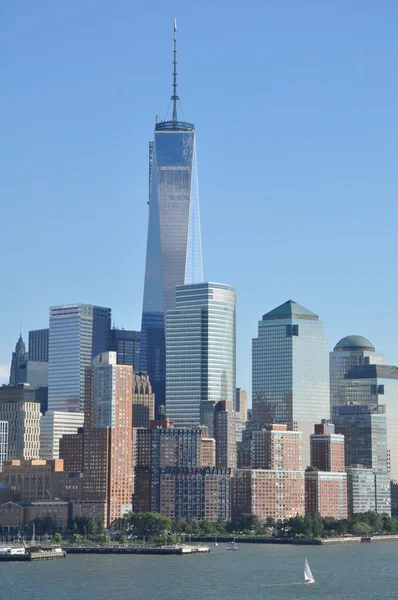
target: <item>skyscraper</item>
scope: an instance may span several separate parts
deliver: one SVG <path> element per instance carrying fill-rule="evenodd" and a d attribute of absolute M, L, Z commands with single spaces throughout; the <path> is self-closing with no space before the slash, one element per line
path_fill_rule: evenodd
<path fill-rule="evenodd" d="M 330 393 L 331 409 L 335 406 L 343 404 L 340 397 L 340 388 L 344 379 L 350 368 L 357 365 L 374 364 L 385 364 L 386 362 L 383 354 L 377 353 L 370 341 L 361 336 L 356 335 L 352 335 L 343 338 L 335 346 L 333 352 L 330 352 Z"/>
<path fill-rule="evenodd" d="M 345 443 L 345 461 L 347 466 L 360 464 L 367 468 L 387 472 L 387 421 L 386 417 L 385 406 L 381 405 L 375 405 L 348 404 L 341 406 L 335 406 L 333 409 L 333 421 L 335 424 L 336 432 L 344 435 Z"/>
<path fill-rule="evenodd" d="M 398 370 L 397 366 L 370 364 L 368 365 L 358 365 L 351 368 L 348 372 L 341 384 L 340 391 L 340 396 L 343 402 L 341 403 L 351 403 L 355 404 L 385 406 L 387 429 L 387 470 L 391 475 L 391 479 L 398 480 Z"/>
<path fill-rule="evenodd" d="M 105 500 L 107 507 L 107 526 L 111 525 L 132 507 L 133 476 L 132 453 L 132 401 L 133 373 L 132 366 L 116 365 L 116 352 L 105 352 L 94 358 L 91 367 L 86 367 L 85 376 L 84 436 L 83 453 L 83 486 L 84 500 Z"/>
<path fill-rule="evenodd" d="M 315 424 L 315 433 L 310 436 L 311 456 L 311 465 L 320 471 L 339 472 L 345 472 L 344 435 L 341 435 L 340 432 L 336 433 L 334 425 L 329 423 Z"/>
<path fill-rule="evenodd" d="M 227 401 L 231 407 L 235 405 L 236 357 L 236 295 L 235 288 L 229 285 L 214 283 L 202 283 L 176 287 L 175 309 L 168 311 L 166 321 L 167 374 L 166 381 L 166 409 L 168 418 L 172 420 L 177 427 L 200 425 L 200 404 L 209 401 Z"/>
<path fill-rule="evenodd" d="M 175 306 L 175 286 L 203 281 L 202 257 L 195 138 L 195 129 L 194 124 L 178 120 L 177 109 L 177 74 L 176 23 L 174 23 L 174 71 L 172 103 L 173 107 L 172 119 L 156 123 L 154 141 L 150 144 L 149 167 L 149 217 L 146 262 L 142 320 L 140 370 L 148 372 L 156 400 L 156 414 L 159 406 L 165 404 L 165 371 L 166 367 L 165 346 L 165 313 Z"/>
<path fill-rule="evenodd" d="M 247 391 L 241 388 L 236 388 L 236 401 L 235 410 L 241 414 L 242 418 L 243 425 L 245 428 L 245 424 L 248 419 L 248 415 L 247 414 L 248 410 L 247 395 Z"/>
<path fill-rule="evenodd" d="M 139 372 L 140 368 L 140 346 L 141 332 L 129 330 L 113 328 L 111 331 L 111 337 L 110 350 L 117 352 L 117 364 L 133 366 L 134 372 Z"/>
<path fill-rule="evenodd" d="M 304 466 L 309 465 L 309 436 L 313 430 L 314 424 L 330 417 L 329 386 L 329 363 L 328 340 L 324 337 L 322 324 L 316 314 L 290 300 L 264 315 L 258 326 L 258 337 L 253 339 L 252 354 L 253 407 L 252 422 L 257 422 L 261 428 L 271 422 L 286 423 L 289 429 L 303 431 L 303 456 Z"/>
<path fill-rule="evenodd" d="M 26 363 L 28 359 L 28 355 L 26 351 L 26 347 L 21 335 L 20 335 L 16 345 L 15 350 L 12 355 L 12 358 L 10 370 L 9 385 L 15 386 L 26 382 Z"/>
<path fill-rule="evenodd" d="M 3 468 L 4 461 L 6 461 L 8 457 L 8 421 L 0 421 L 0 472 L 2 472 Z"/>
<path fill-rule="evenodd" d="M 232 404 L 224 401 L 220 401 L 215 405 L 214 412 L 214 435 L 216 443 L 216 466 L 226 468 L 235 469 L 237 465 L 237 413 L 232 408 Z"/>
<path fill-rule="evenodd" d="M 29 333 L 28 352 L 30 361 L 39 362 L 48 362 L 48 349 L 49 333 L 49 329 L 30 330 Z"/>
<path fill-rule="evenodd" d="M 111 309 L 85 304 L 55 306 L 50 308 L 49 349 L 48 394 L 48 410 L 65 411 L 82 411 L 84 407 L 84 387 L 85 367 L 91 365 L 91 361 L 94 355 L 108 350 L 110 341 Z"/>

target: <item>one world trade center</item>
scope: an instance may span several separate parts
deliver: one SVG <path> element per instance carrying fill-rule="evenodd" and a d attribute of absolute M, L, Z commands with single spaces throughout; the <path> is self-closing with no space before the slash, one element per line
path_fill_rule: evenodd
<path fill-rule="evenodd" d="M 167 311 L 175 307 L 175 287 L 179 285 L 203 282 L 203 276 L 199 202 L 195 141 L 195 129 L 193 124 L 179 120 L 177 114 L 177 71 L 176 22 L 174 21 L 174 63 L 172 106 L 172 119 L 155 123 L 154 141 L 150 143 L 149 170 L 149 217 L 142 322 L 140 357 L 140 369 L 148 373 L 156 399 L 156 416 L 160 405 L 165 404 L 166 355 L 165 350 L 165 316 Z"/>

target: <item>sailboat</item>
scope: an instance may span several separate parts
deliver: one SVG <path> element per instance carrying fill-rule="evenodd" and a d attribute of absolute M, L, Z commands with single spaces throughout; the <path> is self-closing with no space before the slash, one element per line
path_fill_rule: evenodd
<path fill-rule="evenodd" d="M 217 546 L 218 546 L 217 538 L 217 534 L 215 537 L 215 541 L 214 545 Z"/>
<path fill-rule="evenodd" d="M 304 570 L 304 582 L 305 584 L 314 583 L 315 581 L 312 574 L 311 570 L 308 563 L 307 558 L 305 559 Z"/>

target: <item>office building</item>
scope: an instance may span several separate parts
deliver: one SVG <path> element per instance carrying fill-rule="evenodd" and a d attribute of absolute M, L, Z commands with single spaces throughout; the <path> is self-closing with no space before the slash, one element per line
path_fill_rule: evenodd
<path fill-rule="evenodd" d="M 77 433 L 79 428 L 83 427 L 84 419 L 84 413 L 71 413 L 59 411 L 48 411 L 45 415 L 41 416 L 40 425 L 40 458 L 46 460 L 59 459 L 59 454 L 60 440 L 64 435 Z"/>
<path fill-rule="evenodd" d="M 347 474 L 348 506 L 348 512 L 349 516 L 358 513 L 363 513 L 369 511 L 373 511 L 381 513 L 391 514 L 391 502 L 390 479 L 388 473 L 378 472 L 367 468 L 362 465 L 354 465 L 346 468 Z"/>
<path fill-rule="evenodd" d="M 196 160 L 195 129 L 194 124 L 178 120 L 177 112 L 176 33 L 176 27 L 174 33 L 174 73 L 172 102 L 173 111 L 171 120 L 156 122 L 154 140 L 150 145 L 149 162 L 149 217 L 141 337 L 140 370 L 148 372 L 156 399 L 156 408 L 165 404 L 165 372 L 166 364 L 165 341 L 165 316 L 167 311 L 174 308 L 176 286 L 201 282 L 203 277 L 198 185 Z"/>
<path fill-rule="evenodd" d="M 286 425 L 273 424 L 267 425 L 265 429 L 253 431 L 251 449 L 251 461 L 249 466 L 255 469 L 279 470 L 290 471 L 302 471 L 302 432 L 288 431 Z"/>
<path fill-rule="evenodd" d="M 106 352 L 94 357 L 92 367 L 86 367 L 85 378 L 85 397 L 83 463 L 83 500 L 104 500 L 107 505 L 107 525 L 114 523 L 132 508 L 132 405 L 133 371 L 131 366 L 116 365 L 116 352 Z"/>
<path fill-rule="evenodd" d="M 132 366 L 135 372 L 140 371 L 140 348 L 141 332 L 116 328 L 112 328 L 110 334 L 110 350 L 116 352 L 117 356 L 117 364 Z"/>
<path fill-rule="evenodd" d="M 247 391 L 241 388 L 236 388 L 236 401 L 235 408 L 236 412 L 240 413 L 242 417 L 243 427 L 245 427 L 245 424 L 248 419 L 248 408 Z"/>
<path fill-rule="evenodd" d="M 167 366 L 166 389 L 166 404 L 167 416 L 179 427 L 188 427 L 200 425 L 200 407 L 202 402 L 215 401 L 225 401 L 234 407 L 236 399 L 236 299 L 235 288 L 229 285 L 214 283 L 202 283 L 176 287 L 175 309 L 168 311 L 166 321 L 166 362 Z"/>
<path fill-rule="evenodd" d="M 345 473 L 345 462 L 344 443 L 345 445 L 344 435 L 335 433 L 335 428 L 333 424 L 327 422 L 314 425 L 315 433 L 310 436 L 310 447 L 311 465 L 320 471 Z"/>
<path fill-rule="evenodd" d="M 387 447 L 387 417 L 384 405 L 378 405 L 344 404 L 346 405 L 333 407 L 333 420 L 335 424 L 336 432 L 344 435 L 345 445 L 345 462 L 347 466 L 358 464 L 364 465 L 367 468 L 385 472 L 388 472 Z"/>
<path fill-rule="evenodd" d="M 40 362 L 48 362 L 49 329 L 45 329 L 33 330 L 29 331 L 28 348 L 29 361 Z"/>
<path fill-rule="evenodd" d="M 155 417 L 154 410 L 155 412 L 155 398 L 149 378 L 146 373 L 137 373 L 133 372 L 133 428 L 143 427 L 148 428 L 150 427 L 150 423 Z"/>
<path fill-rule="evenodd" d="M 392 481 L 390 482 L 391 502 L 391 515 L 394 517 L 398 516 L 398 482 L 396 481 Z"/>
<path fill-rule="evenodd" d="M 237 465 L 237 417 L 236 413 L 232 408 L 232 404 L 224 401 L 220 401 L 215 405 L 214 414 L 214 435 L 216 446 L 216 466 L 222 468 L 235 469 Z"/>
<path fill-rule="evenodd" d="M 39 458 L 40 442 L 40 404 L 35 399 L 35 391 L 25 384 L 21 384 L 17 386 L 6 386 L 0 387 L 0 421 L 8 421 L 8 460 L 18 459 L 23 460 Z"/>
<path fill-rule="evenodd" d="M 348 515 L 347 508 L 347 474 L 344 472 L 320 471 L 316 470 L 307 470 L 305 473 L 305 513 L 313 516 L 317 513 L 321 518 L 330 517 L 337 519 L 346 519 Z"/>
<path fill-rule="evenodd" d="M 329 363 L 328 340 L 324 337 L 322 324 L 316 314 L 290 300 L 264 315 L 258 326 L 258 337 L 253 339 L 252 352 L 252 376 L 253 398 L 252 421 L 256 421 L 261 427 L 273 422 L 288 424 L 288 429 L 301 431 L 303 435 L 303 455 L 304 465 L 309 464 L 310 459 L 309 444 L 309 437 L 313 430 L 314 424 L 330 417 L 329 386 Z"/>
<path fill-rule="evenodd" d="M 21 384 L 26 382 L 25 375 L 26 377 L 25 365 L 28 359 L 28 355 L 26 351 L 26 347 L 21 335 L 20 335 L 15 347 L 15 351 L 12 353 L 12 357 L 10 370 L 9 385 L 14 386 Z"/>
<path fill-rule="evenodd" d="M 353 367 L 358 365 L 377 364 L 385 364 L 385 360 L 384 355 L 376 352 L 374 346 L 366 338 L 357 335 L 353 335 L 342 338 L 335 346 L 333 352 L 330 352 L 330 390 L 331 412 L 334 407 L 345 403 L 340 396 L 340 388 L 343 381 L 349 370 Z"/>
<path fill-rule="evenodd" d="M 200 424 L 208 429 L 209 437 L 214 437 L 214 412 L 217 402 L 213 401 L 202 401 L 200 404 Z"/>
<path fill-rule="evenodd" d="M 398 368 L 394 366 L 371 364 L 369 365 L 360 365 L 352 367 L 348 372 L 341 384 L 340 391 L 340 396 L 344 404 L 350 403 L 354 404 L 385 406 L 387 427 L 387 471 L 391 474 L 391 478 L 395 480 L 398 479 Z"/>
<path fill-rule="evenodd" d="M 8 458 L 8 421 L 0 421 L 0 472 L 2 472 L 4 463 Z"/>
<path fill-rule="evenodd" d="M 73 412 L 84 411 L 84 389 L 85 367 L 90 366 L 93 356 L 108 350 L 110 339 L 111 309 L 85 304 L 55 306 L 50 308 L 49 349 L 48 394 L 48 410 Z"/>
<path fill-rule="evenodd" d="M 216 467 L 216 442 L 214 438 L 202 436 L 200 442 L 200 467 Z"/>

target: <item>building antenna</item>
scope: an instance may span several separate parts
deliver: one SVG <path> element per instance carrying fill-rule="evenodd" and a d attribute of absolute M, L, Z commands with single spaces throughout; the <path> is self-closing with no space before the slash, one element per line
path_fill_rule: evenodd
<path fill-rule="evenodd" d="M 173 63 L 174 67 L 173 78 L 173 95 L 171 99 L 173 103 L 173 108 L 172 121 L 177 121 L 177 101 L 179 101 L 179 97 L 177 95 L 177 38 L 176 40 L 177 26 L 176 19 L 174 19 L 174 54 L 173 52 L 174 58 Z"/>

